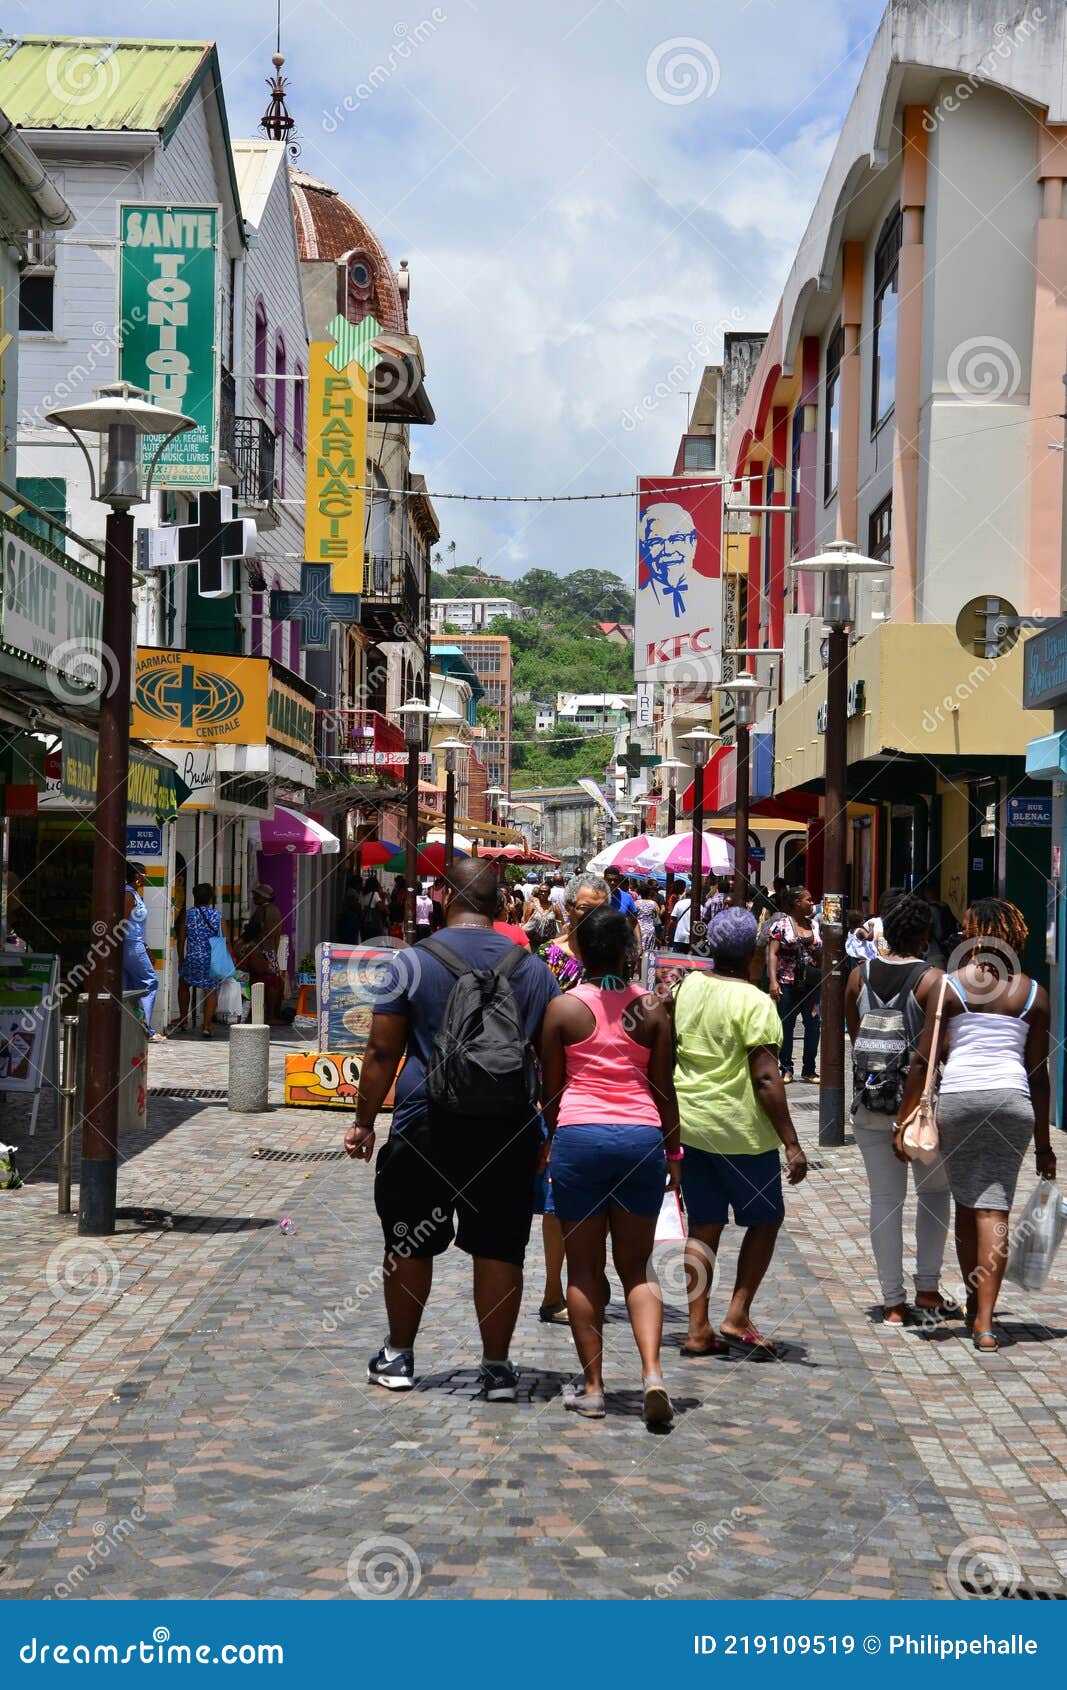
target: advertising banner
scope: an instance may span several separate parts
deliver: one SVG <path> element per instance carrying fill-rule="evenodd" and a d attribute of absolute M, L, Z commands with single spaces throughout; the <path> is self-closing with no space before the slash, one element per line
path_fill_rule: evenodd
<path fill-rule="evenodd" d="M 639 478 L 637 505 L 637 579 L 634 651 L 635 677 L 679 683 L 716 684 L 721 678 L 722 626 L 722 483 L 670 478 Z"/>
<path fill-rule="evenodd" d="M 168 764 L 160 764 L 130 752 L 127 807 L 130 813 L 165 819 L 175 815 L 178 808 L 178 796 L 174 768 Z M 75 804 L 94 805 L 96 797 L 99 745 L 96 736 L 70 728 L 64 728 L 62 734 L 60 792 L 64 798 Z"/>
<path fill-rule="evenodd" d="M 305 560 L 311 564 L 328 564 L 331 569 L 331 592 L 361 594 L 364 588 L 366 440 L 367 436 L 368 375 L 356 362 L 339 371 L 330 361 L 331 342 L 313 342 L 309 348 L 307 411 Z"/>
<path fill-rule="evenodd" d="M 120 274 L 119 278 L 120 378 L 147 390 L 157 404 L 193 418 L 197 426 L 168 445 L 156 467 L 155 488 L 208 489 L 217 486 L 219 362 L 218 316 L 221 297 L 218 273 L 219 207 L 124 204 L 119 207 Z M 141 436 L 142 462 L 147 465 L 160 445 L 160 436 Z"/>

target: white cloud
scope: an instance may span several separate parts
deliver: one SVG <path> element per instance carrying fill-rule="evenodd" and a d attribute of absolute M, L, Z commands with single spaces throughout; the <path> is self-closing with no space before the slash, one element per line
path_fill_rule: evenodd
<path fill-rule="evenodd" d="M 718 342 L 715 324 L 767 327 L 882 6 L 882 0 L 679 0 L 666 6 L 646 0 L 541 0 L 535 9 L 510 0 L 383 0 L 372 10 L 304 0 L 283 14 L 282 41 L 306 168 L 336 184 L 371 221 L 394 261 L 407 257 L 412 271 L 411 321 L 424 346 L 438 426 L 417 435 L 417 463 L 434 487 L 488 492 L 611 491 L 631 486 L 637 470 L 668 470 L 686 417 L 683 399 L 667 397 L 636 430 L 622 420 L 675 364 L 701 366 L 699 324 Z M 530 565 L 632 567 L 631 506 L 620 502 L 543 507 L 440 504 L 443 540 L 456 539 L 459 558 L 513 571 Z M 217 36 L 233 134 L 256 132 L 274 40 L 263 8 L 238 0 L 222 11 L 202 0 L 159 5 L 148 14 L 140 3 L 111 5 L 94 29 L 103 34 Z M 696 42 L 689 59 L 715 93 L 672 105 L 650 92 L 678 37 Z M 59 0 L 48 8 L 47 28 L 57 33 L 83 27 L 84 8 Z"/>

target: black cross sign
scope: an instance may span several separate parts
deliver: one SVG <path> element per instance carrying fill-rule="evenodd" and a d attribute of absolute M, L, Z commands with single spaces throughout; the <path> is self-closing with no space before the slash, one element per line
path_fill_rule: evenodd
<path fill-rule="evenodd" d="M 232 569 L 226 568 L 229 561 L 245 557 L 245 521 L 232 518 L 233 494 L 228 488 L 198 494 L 196 522 L 178 527 L 178 560 L 185 563 L 198 562 L 198 590 L 201 597 L 228 597 L 233 591 Z"/>
<path fill-rule="evenodd" d="M 330 588 L 331 566 L 303 563 L 301 569 L 301 587 L 299 592 L 275 590 L 270 593 L 270 617 L 275 620 L 295 620 L 301 624 L 301 643 L 305 649 L 327 649 L 329 642 L 329 624 L 334 623 L 350 624 L 360 621 L 361 595 L 346 593 L 331 593 Z"/>

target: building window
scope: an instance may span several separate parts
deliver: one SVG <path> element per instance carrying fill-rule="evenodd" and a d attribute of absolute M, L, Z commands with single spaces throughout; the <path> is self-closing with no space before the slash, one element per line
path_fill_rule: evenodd
<path fill-rule="evenodd" d="M 22 525 L 52 544 L 60 551 L 65 551 L 65 537 L 61 531 L 51 526 L 46 518 L 50 517 L 66 526 L 68 520 L 67 501 L 67 483 L 65 478 L 17 476 L 16 491 L 47 514 L 44 518 L 27 509 L 23 510 L 19 518 Z"/>
<path fill-rule="evenodd" d="M 254 327 L 253 375 L 253 387 L 256 395 L 266 406 L 268 373 L 267 354 L 268 329 L 266 305 L 261 298 L 256 301 Z"/>
<path fill-rule="evenodd" d="M 874 275 L 872 397 L 872 431 L 879 426 L 893 409 L 895 399 L 898 329 L 898 292 L 899 258 L 902 234 L 902 213 L 898 207 L 886 221 L 879 236 L 876 249 Z"/>
<path fill-rule="evenodd" d="M 715 436 L 705 436 L 693 435 L 685 437 L 683 462 L 685 471 L 715 470 Z"/>
<path fill-rule="evenodd" d="M 791 427 L 790 504 L 792 508 L 790 518 L 791 555 L 796 556 L 798 542 L 798 514 L 800 483 L 801 449 L 804 430 L 804 406 L 798 404 L 792 414 Z"/>
<path fill-rule="evenodd" d="M 890 558 L 892 525 L 892 496 L 890 494 L 870 513 L 868 528 L 868 555 L 876 560 L 888 562 Z"/>
<path fill-rule="evenodd" d="M 838 323 L 827 344 L 824 389 L 824 501 L 828 503 L 837 491 L 839 468 L 840 426 L 840 368 L 844 345 L 843 327 Z"/>
<path fill-rule="evenodd" d="M 26 237 L 27 262 L 21 273 L 19 283 L 19 331 L 53 333 L 55 325 L 55 235 L 52 231 L 30 230 Z"/>
<path fill-rule="evenodd" d="M 275 341 L 274 368 L 274 389 L 273 404 L 276 441 L 275 460 L 275 476 L 279 495 L 285 497 L 285 444 L 287 413 L 287 396 L 286 392 L 287 362 L 286 348 L 283 335 L 279 332 Z"/>
<path fill-rule="evenodd" d="M 294 449 L 300 452 L 305 451 L 305 429 L 306 397 L 305 374 L 302 366 L 297 364 L 295 374 L 293 400 L 292 438 Z"/>
<path fill-rule="evenodd" d="M 367 462 L 368 482 L 373 488 L 369 531 L 370 543 L 369 550 L 373 557 L 387 558 L 391 555 L 390 534 L 390 497 L 386 478 L 377 465 Z"/>
<path fill-rule="evenodd" d="M 762 581 L 763 603 L 765 608 L 769 606 L 771 591 L 771 557 L 772 553 L 771 536 L 771 518 L 766 510 L 761 516 L 762 534 Z M 774 468 L 769 464 L 763 486 L 763 504 L 768 507 L 772 504 L 774 492 Z"/>

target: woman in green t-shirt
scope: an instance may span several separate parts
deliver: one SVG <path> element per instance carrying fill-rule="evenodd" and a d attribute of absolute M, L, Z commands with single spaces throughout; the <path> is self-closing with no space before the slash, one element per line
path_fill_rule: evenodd
<path fill-rule="evenodd" d="M 731 907 L 715 915 L 707 933 L 715 963 L 715 974 L 694 971 L 684 979 L 675 998 L 676 1065 L 674 1074 L 684 1151 L 681 1182 L 690 1227 L 685 1252 L 690 1324 L 681 1354 L 696 1357 L 732 1350 L 762 1362 L 775 1359 L 780 1350 L 753 1325 L 750 1307 L 769 1266 L 784 1213 L 779 1150 L 784 1146 L 790 1185 L 801 1182 L 808 1167 L 792 1123 L 778 1060 L 783 1028 L 774 1002 L 747 978 L 757 935 L 756 919 L 743 907 Z M 708 1304 L 718 1243 L 732 1209 L 734 1223 L 745 1228 L 732 1298 L 716 1337 L 710 1323 Z"/>

